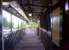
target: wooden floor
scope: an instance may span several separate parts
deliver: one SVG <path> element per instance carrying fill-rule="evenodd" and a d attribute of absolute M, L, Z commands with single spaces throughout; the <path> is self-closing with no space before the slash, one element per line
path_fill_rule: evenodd
<path fill-rule="evenodd" d="M 36 33 L 37 32 L 30 29 L 26 29 L 25 31 L 25 35 L 24 36 L 22 32 L 21 34 L 21 38 L 19 42 L 17 43 L 14 49 L 15 50 L 45 50 L 42 43 L 41 42 L 38 37 Z"/>

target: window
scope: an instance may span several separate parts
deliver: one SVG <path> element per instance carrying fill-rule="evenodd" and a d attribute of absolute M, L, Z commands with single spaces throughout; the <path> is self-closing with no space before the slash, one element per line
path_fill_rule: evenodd
<path fill-rule="evenodd" d="M 2 16 L 3 16 L 2 20 L 3 18 L 2 22 L 3 34 L 5 36 L 11 32 L 11 14 L 8 12 L 4 10 L 2 10 Z"/>
<path fill-rule="evenodd" d="M 18 17 L 17 17 L 14 15 L 12 15 L 12 24 L 13 28 L 12 26 L 12 31 L 16 31 L 18 28 Z"/>

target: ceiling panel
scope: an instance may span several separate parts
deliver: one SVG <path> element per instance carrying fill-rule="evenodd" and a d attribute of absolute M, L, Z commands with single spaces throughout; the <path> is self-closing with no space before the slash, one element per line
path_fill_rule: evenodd
<path fill-rule="evenodd" d="M 60 0 L 52 0 L 53 5 L 54 5 Z"/>
<path fill-rule="evenodd" d="M 41 12 L 42 7 L 32 7 L 34 13 L 35 12 Z"/>
<path fill-rule="evenodd" d="M 34 0 L 33 3 L 35 5 L 42 5 L 40 0 Z"/>
<path fill-rule="evenodd" d="M 33 13 L 33 16 L 37 16 L 41 13 Z"/>
<path fill-rule="evenodd" d="M 2 2 L 6 2 L 15 1 L 17 0 L 2 0 Z"/>
<path fill-rule="evenodd" d="M 23 4 L 27 4 L 27 0 L 22 0 L 22 4 L 25 5 Z"/>

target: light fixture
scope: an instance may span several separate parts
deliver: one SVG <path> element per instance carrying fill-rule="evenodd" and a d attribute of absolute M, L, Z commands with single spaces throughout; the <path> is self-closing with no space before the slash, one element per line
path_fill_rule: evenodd
<path fill-rule="evenodd" d="M 9 2 L 2 2 L 2 5 L 9 5 Z"/>
<path fill-rule="evenodd" d="M 30 14 L 29 12 L 29 16 L 32 16 L 31 12 Z"/>
<path fill-rule="evenodd" d="M 65 5 L 65 10 L 68 11 L 69 9 L 69 7 L 67 6 L 69 6 L 67 1 Z"/>

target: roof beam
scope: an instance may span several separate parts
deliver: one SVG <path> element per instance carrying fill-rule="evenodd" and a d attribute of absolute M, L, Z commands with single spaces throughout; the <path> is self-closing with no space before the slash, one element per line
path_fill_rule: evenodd
<path fill-rule="evenodd" d="M 52 11 L 56 9 L 58 7 L 60 7 L 60 1 L 58 1 L 54 6 L 50 7 L 46 8 L 48 9 L 44 12 L 44 14 L 48 14 L 52 13 Z M 51 8 L 51 11 L 49 13 L 49 8 Z"/>
<path fill-rule="evenodd" d="M 34 13 L 43 13 L 41 12 L 31 12 Z"/>
<path fill-rule="evenodd" d="M 8 2 L 15 1 L 17 0 L 2 0 L 2 2 Z"/>
<path fill-rule="evenodd" d="M 30 21 L 24 12 L 24 10 L 22 10 L 20 6 L 16 1 L 12 1 L 10 4 L 11 8 L 12 7 L 21 15 L 29 22 Z M 16 7 L 15 8 L 15 6 L 16 6 Z"/>
<path fill-rule="evenodd" d="M 48 7 L 46 6 L 39 5 L 33 4 L 23 4 L 23 6 L 30 6 L 41 7 Z"/>
<path fill-rule="evenodd" d="M 3 9 L 7 11 L 16 16 L 19 18 L 23 19 L 24 20 L 25 20 L 23 16 L 22 18 L 22 15 L 21 15 L 14 9 L 10 7 L 10 9 L 4 6 L 2 6 L 2 10 Z M 17 13 L 12 12 L 15 11 Z"/>

